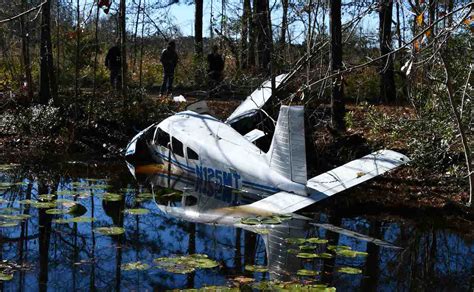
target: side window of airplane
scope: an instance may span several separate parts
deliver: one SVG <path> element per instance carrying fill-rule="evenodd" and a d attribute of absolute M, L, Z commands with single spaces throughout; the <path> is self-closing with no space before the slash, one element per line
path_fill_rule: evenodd
<path fill-rule="evenodd" d="M 174 153 L 179 156 L 184 157 L 183 147 L 183 143 L 178 140 L 174 137 L 172 137 L 172 147 L 173 153 Z"/>
<path fill-rule="evenodd" d="M 157 144 L 164 147 L 168 147 L 168 144 L 170 140 L 169 134 L 162 130 L 163 129 L 158 128 L 157 131 L 155 138 L 155 144 Z"/>
<path fill-rule="evenodd" d="M 195 151 L 188 147 L 187 149 L 187 153 L 188 159 L 193 160 L 199 160 L 199 156 Z"/>

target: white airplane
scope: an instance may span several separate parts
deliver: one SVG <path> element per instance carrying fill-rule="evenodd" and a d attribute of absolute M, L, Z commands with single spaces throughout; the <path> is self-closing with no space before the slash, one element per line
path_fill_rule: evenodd
<path fill-rule="evenodd" d="M 136 135 L 127 146 L 125 157 L 130 160 L 147 152 L 155 162 L 162 165 L 162 171 L 171 174 L 186 174 L 201 180 L 236 189 L 252 192 L 259 192 L 267 196 L 247 207 L 278 214 L 292 213 L 342 191 L 366 181 L 408 162 L 408 158 L 402 154 L 389 150 L 380 150 L 310 179 L 307 178 L 304 127 L 304 108 L 300 106 L 281 106 L 270 148 L 268 152 L 263 151 L 252 143 L 266 134 L 256 128 L 243 136 L 232 128 L 232 124 L 246 117 L 250 117 L 258 112 L 272 95 L 270 81 L 266 81 L 257 89 L 230 115 L 226 121 L 222 121 L 206 113 L 208 108 L 201 102 L 191 106 L 192 110 L 180 112 L 148 127 Z M 275 83 L 277 87 L 284 82 L 287 74 L 276 76 Z"/>

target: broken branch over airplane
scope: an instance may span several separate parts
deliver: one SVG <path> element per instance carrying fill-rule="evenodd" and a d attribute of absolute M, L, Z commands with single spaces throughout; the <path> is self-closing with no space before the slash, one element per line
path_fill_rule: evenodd
<path fill-rule="evenodd" d="M 256 128 L 243 136 L 232 127 L 239 120 L 257 114 L 272 95 L 270 81 L 266 81 L 245 100 L 224 122 L 208 114 L 207 107 L 203 101 L 190 105 L 186 111 L 180 112 L 148 127 L 133 138 L 126 149 L 126 159 L 133 160 L 145 155 L 150 156 L 156 162 L 162 165 L 162 171 L 171 174 L 186 174 L 202 180 L 233 188 L 265 193 L 268 197 L 247 206 L 251 208 L 260 209 L 280 214 L 294 212 L 393 169 L 409 161 L 405 155 L 389 150 L 381 150 L 370 154 L 308 180 L 306 169 L 306 156 L 304 130 L 304 108 L 300 106 L 281 106 L 279 115 L 269 151 L 265 152 L 252 143 L 266 134 Z M 276 76 L 275 83 L 277 87 L 285 81 L 287 74 Z"/>

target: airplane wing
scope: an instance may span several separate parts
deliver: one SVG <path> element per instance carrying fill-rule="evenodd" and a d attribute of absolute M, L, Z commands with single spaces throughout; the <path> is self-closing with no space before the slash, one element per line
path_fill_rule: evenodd
<path fill-rule="evenodd" d="M 267 80 L 259 87 L 239 105 L 233 113 L 227 118 L 226 123 L 231 124 L 243 118 L 254 115 L 258 110 L 262 108 L 272 95 L 271 88 L 271 80 Z M 282 74 L 275 77 L 275 83 L 276 89 L 285 80 L 288 74 Z"/>

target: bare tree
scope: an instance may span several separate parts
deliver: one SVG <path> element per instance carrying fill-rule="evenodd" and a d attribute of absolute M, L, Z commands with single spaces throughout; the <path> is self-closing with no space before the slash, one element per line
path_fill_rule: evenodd
<path fill-rule="evenodd" d="M 342 42 L 341 19 L 341 0 L 330 1 L 330 23 L 331 45 L 330 54 L 331 72 L 336 73 L 342 69 Z M 345 131 L 346 128 L 344 119 L 345 113 L 345 105 L 343 87 L 343 80 L 341 74 L 338 74 L 332 78 L 331 110 L 331 121 L 334 128 L 340 131 Z"/>
<path fill-rule="evenodd" d="M 379 31 L 380 53 L 383 57 L 380 62 L 379 72 L 380 76 L 380 99 L 387 102 L 394 102 L 396 98 L 396 93 L 394 77 L 393 56 L 389 54 L 392 50 L 392 21 L 393 1 L 391 0 L 379 2 Z"/>
<path fill-rule="evenodd" d="M 53 61 L 52 45 L 51 40 L 51 0 L 46 0 L 46 1 L 42 8 L 41 27 L 41 34 L 40 61 L 40 83 L 39 102 L 43 104 L 47 104 L 52 97 L 55 101 L 57 94 L 57 90 L 56 79 L 54 74 Z"/>

